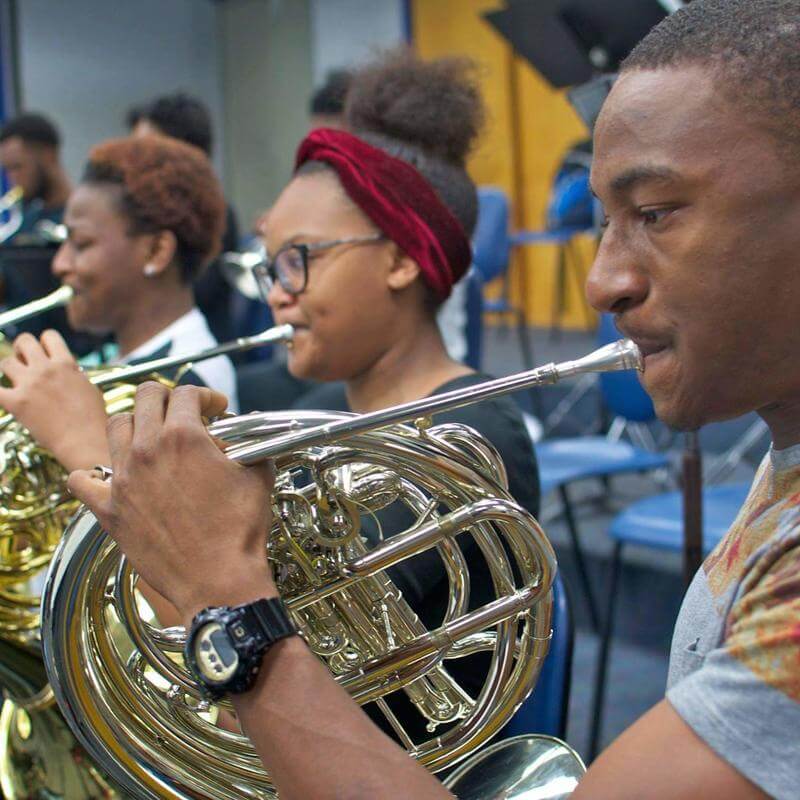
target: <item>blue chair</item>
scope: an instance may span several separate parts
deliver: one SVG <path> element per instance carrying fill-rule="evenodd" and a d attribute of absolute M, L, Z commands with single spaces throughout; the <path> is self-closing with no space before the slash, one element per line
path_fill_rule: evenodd
<path fill-rule="evenodd" d="M 627 545 L 645 546 L 663 550 L 680 551 L 683 545 L 683 531 L 682 496 L 680 492 L 669 492 L 645 498 L 634 503 L 615 517 L 610 526 L 608 533 L 614 544 L 610 571 L 605 622 L 602 634 L 592 704 L 589 760 L 593 759 L 598 751 L 605 698 L 605 690 L 623 548 Z M 705 554 L 709 553 L 724 536 L 733 523 L 749 492 L 750 482 L 707 487 L 703 491 L 703 548 Z"/>
<path fill-rule="evenodd" d="M 465 359 L 465 363 L 476 371 L 480 371 L 482 361 L 483 345 L 483 308 L 484 304 L 483 291 L 483 281 L 474 269 L 467 274 L 466 319 L 466 331 L 467 353 Z"/>
<path fill-rule="evenodd" d="M 541 670 L 539 679 L 533 692 L 520 707 L 501 732 L 500 739 L 524 734 L 539 733 L 565 739 L 571 677 L 574 635 L 569 600 L 560 572 L 553 583 L 553 600 L 552 637 L 549 651 Z"/>
<path fill-rule="evenodd" d="M 552 306 L 551 335 L 560 329 L 560 320 L 566 306 L 568 268 L 572 264 L 579 295 L 583 297 L 585 278 L 580 254 L 575 248 L 575 236 L 596 231 L 597 208 L 590 189 L 589 178 L 591 155 L 574 150 L 568 154 L 555 178 L 548 207 L 546 227 L 542 230 L 525 230 L 515 233 L 511 239 L 512 246 L 553 245 L 557 248 L 557 269 Z M 589 307 L 585 303 L 586 321 L 594 321 Z"/>
<path fill-rule="evenodd" d="M 656 443 L 647 441 L 645 426 L 656 419 L 652 402 L 633 372 L 600 374 L 599 386 L 603 405 L 614 417 L 608 435 L 547 439 L 537 444 L 536 452 L 539 465 L 541 493 L 558 492 L 592 625 L 595 630 L 600 630 L 599 616 L 581 544 L 576 520 L 568 486 L 577 481 L 596 478 L 606 481 L 612 476 L 627 473 L 645 472 L 669 468 L 669 461 L 665 455 L 621 439 L 627 427 L 636 437 L 653 448 Z M 598 344 L 602 345 L 619 338 L 610 315 L 602 315 L 598 334 Z"/>
<path fill-rule="evenodd" d="M 528 333 L 524 310 L 510 302 L 509 297 L 508 270 L 511 250 L 509 201 L 505 193 L 501 189 L 493 187 L 478 187 L 478 218 L 473 237 L 473 265 L 480 283 L 484 285 L 497 278 L 503 277 L 504 284 L 501 296 L 495 299 L 483 299 L 482 312 L 513 315 L 519 340 L 520 349 L 525 369 L 532 369 L 534 365 L 533 352 Z"/>

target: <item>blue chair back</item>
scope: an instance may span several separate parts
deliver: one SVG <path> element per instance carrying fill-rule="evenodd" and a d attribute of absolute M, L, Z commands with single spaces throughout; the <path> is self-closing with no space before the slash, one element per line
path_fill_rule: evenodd
<path fill-rule="evenodd" d="M 467 353 L 464 362 L 473 369 L 479 371 L 481 367 L 482 357 L 483 311 L 483 302 L 482 281 L 476 270 L 472 269 L 467 276 L 466 319 L 466 329 Z"/>
<path fill-rule="evenodd" d="M 632 422 L 650 422 L 656 419 L 655 410 L 651 399 L 644 389 L 634 371 L 601 373 L 599 380 L 601 394 L 604 404 L 614 416 L 620 416 Z M 620 335 L 613 323 L 613 316 L 609 314 L 601 314 L 598 330 L 598 345 L 602 346 L 619 339 Z"/>
<path fill-rule="evenodd" d="M 509 228 L 509 203 L 506 194 L 500 189 L 493 187 L 479 187 L 478 192 L 478 218 L 472 241 L 473 247 L 473 262 L 482 282 L 486 283 L 503 274 L 508 267 L 510 251 Z"/>
<path fill-rule="evenodd" d="M 570 228 L 581 230 L 593 229 L 595 221 L 595 207 L 589 179 L 590 173 L 588 166 L 566 165 L 561 168 L 556 176 L 552 189 L 547 214 L 547 229 L 552 231 Z"/>
<path fill-rule="evenodd" d="M 545 734 L 565 739 L 571 675 L 574 633 L 568 597 L 559 572 L 553 584 L 553 604 L 552 637 L 549 650 L 534 691 L 520 707 L 502 731 L 501 738 L 533 733 Z"/>

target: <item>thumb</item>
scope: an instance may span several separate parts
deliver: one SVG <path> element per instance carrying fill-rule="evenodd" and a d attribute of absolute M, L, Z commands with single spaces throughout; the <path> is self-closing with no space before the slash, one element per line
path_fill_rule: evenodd
<path fill-rule="evenodd" d="M 75 470 L 68 476 L 68 488 L 71 494 L 87 506 L 104 526 L 110 515 L 111 505 L 111 486 L 108 481 L 104 481 L 97 470 Z"/>

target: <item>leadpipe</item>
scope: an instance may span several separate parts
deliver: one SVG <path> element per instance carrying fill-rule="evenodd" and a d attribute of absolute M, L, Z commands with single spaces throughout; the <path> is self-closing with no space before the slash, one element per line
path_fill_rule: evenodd
<path fill-rule="evenodd" d="M 528 371 L 440 394 L 388 408 L 306 429 L 299 429 L 264 441 L 237 445 L 227 451 L 228 457 L 240 463 L 249 465 L 265 459 L 285 455 L 306 447 L 331 444 L 346 438 L 380 428 L 417 419 L 442 411 L 455 409 L 487 399 L 501 396 L 520 390 L 559 382 L 564 379 L 592 372 L 606 372 L 632 369 L 643 370 L 643 361 L 638 347 L 631 340 L 621 340 L 605 346 L 582 358 L 557 364 L 553 363 Z"/>
<path fill-rule="evenodd" d="M 74 293 L 72 288 L 66 285 L 62 285 L 58 289 L 43 297 L 29 302 L 7 311 L 0 313 L 0 329 L 23 321 L 47 311 L 67 305 L 72 298 Z"/>
<path fill-rule="evenodd" d="M 193 354 L 174 355 L 152 360 L 138 364 L 102 372 L 101 374 L 92 376 L 90 380 L 94 385 L 100 387 L 132 379 L 171 368 L 199 362 L 234 352 L 242 352 L 271 343 L 288 342 L 293 338 L 294 330 L 291 325 L 286 324 L 273 327 L 255 335 L 239 338 Z"/>

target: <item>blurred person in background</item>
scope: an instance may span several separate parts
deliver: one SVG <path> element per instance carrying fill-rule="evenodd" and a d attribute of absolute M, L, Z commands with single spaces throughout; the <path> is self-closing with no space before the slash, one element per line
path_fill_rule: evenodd
<path fill-rule="evenodd" d="M 131 108 L 127 114 L 126 121 L 133 137 L 161 134 L 186 142 L 200 149 L 210 158 L 213 151 L 213 129 L 209 110 L 201 100 L 181 92 L 158 97 L 146 103 Z M 198 308 L 203 312 L 214 335 L 220 342 L 229 340 L 242 333 L 234 329 L 234 289 L 224 276 L 219 259 L 213 261 L 201 276 L 194 281 L 194 289 Z M 220 253 L 237 251 L 239 247 L 239 229 L 235 213 L 231 205 L 227 203 L 225 225 L 222 236 Z"/>
<path fill-rule="evenodd" d="M 193 298 L 192 282 L 218 251 L 225 210 L 221 188 L 207 158 L 196 148 L 163 136 L 109 140 L 93 148 L 79 184 L 69 197 L 63 218 L 69 234 L 53 259 L 53 271 L 60 282 L 73 288 L 75 294 L 67 307 L 68 320 L 75 329 L 114 335 L 119 351 L 116 363 L 139 363 L 170 355 L 192 354 L 217 344 Z M 109 456 L 106 443 L 106 414 L 102 394 L 80 369 L 59 333 L 49 329 L 39 339 L 25 332 L 13 341 L 13 355 L 0 362 L 0 369 L 10 385 L 0 388 L 0 406 L 16 416 L 42 446 L 51 451 L 67 469 L 90 466 Z M 208 386 L 226 394 L 236 408 L 235 375 L 227 356 L 202 362 L 181 373 L 180 382 Z"/>
<path fill-rule="evenodd" d="M 310 120 L 310 129 L 321 128 L 346 129 L 347 125 L 344 113 L 347 94 L 352 81 L 352 71 L 347 69 L 336 69 L 328 72 L 324 84 L 317 88 L 312 95 L 309 106 Z"/>
<path fill-rule="evenodd" d="M 5 172 L 12 187 L 19 187 L 22 191 L 23 222 L 15 234 L 6 241 L 21 244 L 33 240 L 41 242 L 41 238 L 36 235 L 36 225 L 44 219 L 60 224 L 71 187 L 71 183 L 60 160 L 61 137 L 55 125 L 43 115 L 32 113 L 23 113 L 10 120 L 0 128 L 0 164 Z"/>
<path fill-rule="evenodd" d="M 50 265 L 55 248 L 53 241 L 43 228 L 61 223 L 71 184 L 60 158 L 61 135 L 55 125 L 42 114 L 23 113 L 7 122 L 0 130 L 0 162 L 12 186 L 22 190 L 22 200 L 9 213 L 4 228 L 0 253 L 1 294 L 3 307 L 13 308 L 44 296 L 55 289 L 58 285 L 50 270 Z M 83 356 L 100 343 L 96 338 L 73 332 L 69 329 L 63 309 L 56 309 L 33 317 L 3 332 L 10 337 L 26 330 L 38 335 L 48 327 L 56 328 L 68 339 L 71 348 Z"/>

